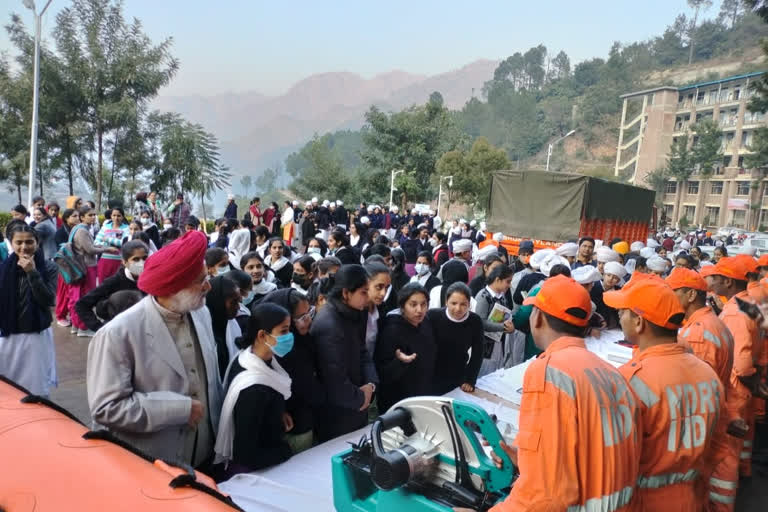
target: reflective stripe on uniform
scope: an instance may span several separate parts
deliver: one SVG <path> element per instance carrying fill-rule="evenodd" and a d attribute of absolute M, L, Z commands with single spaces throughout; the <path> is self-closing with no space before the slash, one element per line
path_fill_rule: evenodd
<path fill-rule="evenodd" d="M 689 327 L 682 333 L 682 337 L 687 338 L 690 334 L 691 328 Z"/>
<path fill-rule="evenodd" d="M 584 505 L 573 505 L 568 507 L 567 512 L 612 512 L 625 506 L 631 501 L 634 489 L 630 486 L 608 495 L 597 498 L 588 499 Z"/>
<path fill-rule="evenodd" d="M 752 453 L 751 455 L 751 451 L 742 451 L 740 455 L 740 458 L 743 459 L 751 459 Z"/>
<path fill-rule="evenodd" d="M 671 473 L 649 476 L 639 476 L 637 484 L 639 488 L 651 488 L 655 489 L 679 483 L 690 482 L 696 479 L 698 475 L 698 471 L 695 469 L 691 469 L 685 473 Z"/>
<path fill-rule="evenodd" d="M 629 382 L 634 391 L 645 405 L 649 408 L 659 402 L 659 398 L 647 385 L 643 380 L 636 376 L 633 376 Z"/>
<path fill-rule="evenodd" d="M 550 383 L 563 392 L 569 395 L 571 399 L 575 399 L 575 395 L 576 391 L 574 382 L 572 378 L 563 372 L 554 367 L 548 366 L 546 369 L 545 381 Z"/>
<path fill-rule="evenodd" d="M 713 492 L 710 491 L 709 496 L 710 500 L 716 502 L 726 504 L 731 504 L 735 503 L 735 496 L 728 496 Z"/>
<path fill-rule="evenodd" d="M 746 448 L 751 448 L 753 443 L 751 440 L 746 440 L 743 442 L 743 446 Z"/>
<path fill-rule="evenodd" d="M 711 342 L 719 348 L 721 348 L 721 343 L 718 337 L 713 333 L 707 330 L 703 330 L 703 336 L 704 340 Z"/>
<path fill-rule="evenodd" d="M 737 482 L 728 481 L 724 480 L 714 477 L 710 477 L 710 484 L 715 487 L 728 490 L 737 490 L 738 486 Z"/>

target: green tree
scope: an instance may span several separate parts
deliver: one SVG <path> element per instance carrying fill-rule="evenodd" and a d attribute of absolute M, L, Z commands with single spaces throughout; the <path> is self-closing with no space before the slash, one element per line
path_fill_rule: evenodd
<path fill-rule="evenodd" d="M 241 187 L 243 187 L 246 198 L 247 197 L 249 196 L 248 192 L 251 187 L 253 184 L 252 177 L 249 175 L 245 175 L 241 177 L 240 182 Z"/>
<path fill-rule="evenodd" d="M 348 175 L 344 170 L 341 158 L 337 152 L 329 146 L 330 133 L 320 137 L 316 136 L 300 150 L 298 157 L 308 164 L 299 171 L 295 171 L 295 179 L 288 188 L 299 197 L 305 198 L 322 195 L 324 197 L 346 197 L 352 187 L 352 183 Z"/>
<path fill-rule="evenodd" d="M 656 193 L 655 200 L 657 206 L 661 206 L 663 202 L 663 195 L 665 190 L 666 184 L 669 180 L 669 176 L 665 168 L 659 168 L 649 173 L 646 178 L 647 182 Z"/>
<path fill-rule="evenodd" d="M 717 20 L 722 24 L 731 28 L 735 27 L 739 19 L 743 15 L 744 9 L 744 5 L 743 0 L 722 0 Z"/>
<path fill-rule="evenodd" d="M 256 189 L 263 195 L 269 195 L 274 193 L 277 189 L 277 184 L 278 172 L 277 167 L 265 169 L 261 175 L 257 177 L 254 184 Z"/>
<path fill-rule="evenodd" d="M 567 78 L 571 75 L 571 66 L 569 57 L 562 49 L 551 62 L 552 67 L 551 72 L 551 79 L 556 80 Z"/>
<path fill-rule="evenodd" d="M 753 134 L 752 144 L 748 148 L 752 153 L 745 156 L 745 165 L 749 168 L 768 168 L 768 127 L 760 127 L 755 130 Z"/>
<path fill-rule="evenodd" d="M 715 167 L 719 165 L 723 160 L 722 144 L 723 134 L 717 123 L 711 120 L 698 121 L 691 129 L 696 133 L 697 137 L 690 153 L 690 163 L 691 167 L 698 167 L 702 176 L 708 179 L 714 171 Z"/>
<path fill-rule="evenodd" d="M 88 124 L 95 142 L 96 158 L 95 179 L 89 184 L 95 188 L 98 210 L 102 199 L 104 168 L 104 142 L 114 131 L 137 122 L 137 115 L 157 93 L 162 86 L 168 84 L 178 69 L 178 61 L 170 55 L 171 39 L 167 39 L 156 45 L 144 34 L 139 20 L 135 19 L 129 25 L 124 21 L 122 0 L 72 0 L 71 4 L 58 13 L 53 34 L 58 49 L 72 78 L 83 92 L 86 107 L 84 119 Z"/>
<path fill-rule="evenodd" d="M 477 208 L 485 208 L 488 204 L 490 189 L 490 179 L 492 172 L 510 168 L 510 162 L 505 151 L 497 148 L 490 144 L 484 137 L 479 137 L 468 152 L 460 151 L 451 151 L 443 154 L 437 164 L 437 175 L 442 176 L 453 176 L 453 185 L 451 193 Z"/>
<path fill-rule="evenodd" d="M 689 148 L 689 136 L 686 134 L 677 138 L 671 146 L 667 164 L 665 171 L 667 176 L 675 178 L 678 184 L 676 199 L 676 206 L 675 210 L 679 212 L 679 202 L 682 195 L 682 191 L 687 185 L 688 180 L 693 172 L 693 161 L 691 152 Z"/>
<path fill-rule="evenodd" d="M 688 6 L 695 10 L 689 31 L 690 36 L 689 39 L 689 48 L 688 65 L 692 63 L 695 39 L 694 35 L 699 14 L 701 10 L 705 11 L 712 6 L 712 0 L 687 0 Z"/>

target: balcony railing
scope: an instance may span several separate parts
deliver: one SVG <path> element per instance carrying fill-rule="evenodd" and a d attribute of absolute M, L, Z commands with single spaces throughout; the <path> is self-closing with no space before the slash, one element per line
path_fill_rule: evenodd
<path fill-rule="evenodd" d="M 734 127 L 737 125 L 738 119 L 736 118 L 721 118 L 719 124 L 722 127 Z"/>
<path fill-rule="evenodd" d="M 689 124 L 688 122 L 682 122 L 680 123 L 676 123 L 675 127 L 674 128 L 674 132 L 680 132 L 687 131 Z"/>

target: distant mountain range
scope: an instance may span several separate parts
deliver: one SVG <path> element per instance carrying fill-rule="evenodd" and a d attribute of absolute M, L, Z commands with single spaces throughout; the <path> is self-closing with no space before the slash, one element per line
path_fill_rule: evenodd
<path fill-rule="evenodd" d="M 238 175 L 248 174 L 259 175 L 264 168 L 279 163 L 291 152 L 299 148 L 315 134 L 344 129 L 358 129 L 364 123 L 364 114 L 372 104 L 386 111 L 396 111 L 411 105 L 425 103 L 432 91 L 440 91 L 448 108 L 459 109 L 474 95 L 479 95 L 484 82 L 491 78 L 499 61 L 478 60 L 459 69 L 432 76 L 417 75 L 395 70 L 366 79 L 352 72 L 331 72 L 312 75 L 298 82 L 281 96 L 269 97 L 256 92 L 234 93 L 211 96 L 161 96 L 154 102 L 154 107 L 164 111 L 178 112 L 191 121 L 199 123 L 220 139 L 223 161 Z"/>

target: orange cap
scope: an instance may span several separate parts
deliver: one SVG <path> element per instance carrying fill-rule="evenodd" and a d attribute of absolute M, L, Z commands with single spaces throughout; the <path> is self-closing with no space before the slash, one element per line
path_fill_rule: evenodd
<path fill-rule="evenodd" d="M 767 267 L 768 265 L 768 253 L 761 255 L 757 262 L 758 267 Z"/>
<path fill-rule="evenodd" d="M 754 300 L 756 303 L 761 304 L 768 302 L 768 286 L 763 282 L 766 280 L 762 280 L 759 282 L 750 282 L 747 287 L 747 291 L 750 298 Z"/>
<path fill-rule="evenodd" d="M 546 280 L 537 295 L 526 298 L 523 304 L 534 306 L 546 313 L 575 326 L 584 327 L 588 324 L 591 311 L 591 302 L 589 294 L 584 287 L 571 278 L 564 275 L 558 275 Z"/>
<path fill-rule="evenodd" d="M 708 288 L 705 279 L 700 274 L 693 270 L 685 268 L 679 267 L 672 271 L 665 281 L 674 291 L 680 288 L 686 288 L 707 291 Z"/>
<path fill-rule="evenodd" d="M 660 279 L 639 279 L 633 284 L 628 283 L 622 290 L 605 292 L 603 298 L 606 305 L 616 309 L 628 309 L 654 324 L 669 329 L 676 329 L 680 327 L 684 318 L 684 312 L 672 288 Z"/>
<path fill-rule="evenodd" d="M 753 273 L 757 271 L 757 262 L 750 255 L 739 255 L 737 256 L 721 258 L 716 265 L 704 267 L 700 273 L 704 277 L 715 275 L 720 275 L 732 279 L 746 281 L 748 273 Z"/>

